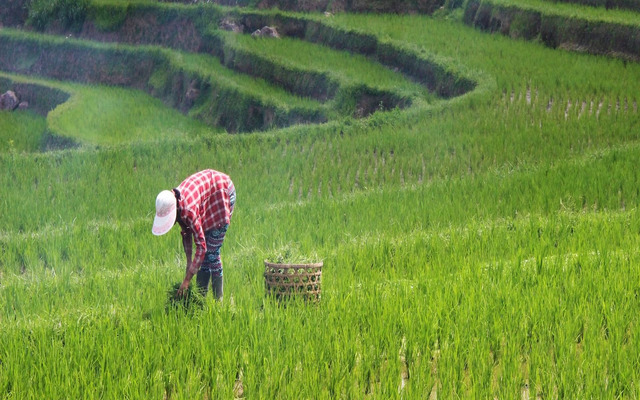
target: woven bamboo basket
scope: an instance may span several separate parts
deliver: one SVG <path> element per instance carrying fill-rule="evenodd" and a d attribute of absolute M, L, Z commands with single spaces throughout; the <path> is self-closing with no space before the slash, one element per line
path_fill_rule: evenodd
<path fill-rule="evenodd" d="M 284 264 L 272 263 L 265 260 L 265 285 L 267 293 L 279 299 L 286 299 L 295 296 L 301 296 L 306 300 L 319 300 L 321 294 L 322 262 L 306 264 Z"/>

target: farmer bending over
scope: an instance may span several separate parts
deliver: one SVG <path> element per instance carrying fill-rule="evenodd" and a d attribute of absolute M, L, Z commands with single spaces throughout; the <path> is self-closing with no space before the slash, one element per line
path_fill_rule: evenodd
<path fill-rule="evenodd" d="M 197 284 L 202 294 L 206 295 L 210 280 L 216 300 L 221 300 L 223 295 L 223 270 L 220 254 L 220 250 L 232 216 L 236 197 L 234 186 L 228 175 L 211 169 L 207 169 L 196 173 L 186 178 L 177 188 L 160 192 L 156 199 L 156 212 L 152 229 L 152 233 L 157 236 L 166 234 L 176 222 L 181 226 L 182 241 L 186 257 L 186 275 L 176 295 L 181 297 L 187 289 L 193 276 L 197 273 Z M 192 245 L 194 241 L 196 245 L 195 255 L 192 260 Z"/>

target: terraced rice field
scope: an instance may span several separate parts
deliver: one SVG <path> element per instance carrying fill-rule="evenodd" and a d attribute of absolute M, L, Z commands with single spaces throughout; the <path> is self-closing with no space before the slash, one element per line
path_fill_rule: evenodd
<path fill-rule="evenodd" d="M 30 101 L 29 110 L 0 114 L 0 398 L 416 398 L 640 398 L 639 308 L 640 304 L 640 179 L 637 164 L 640 154 L 640 66 L 629 53 L 588 51 L 568 41 L 553 46 L 540 35 L 516 35 L 481 22 L 507 18 L 491 7 L 504 1 L 471 1 L 429 15 L 326 14 L 148 2 L 91 2 L 82 27 L 73 31 L 51 26 L 42 33 L 25 25 L 0 27 L 0 94 L 11 88 Z M 183 278 L 185 262 L 178 233 L 151 235 L 155 196 L 197 170 L 211 167 L 231 175 L 239 197 L 223 250 L 225 296 L 221 304 L 208 297 L 203 308 L 186 312 L 166 308 L 168 289 Z M 323 261 L 321 301 L 313 304 L 292 300 L 285 307 L 265 295 L 263 260 L 272 254 L 288 248 Z M 570 9 L 599 23 L 621 14 L 637 32 L 637 12 L 538 1 L 550 16 Z M 254 27 L 269 24 L 278 27 L 283 39 L 250 38 Z M 224 18 L 244 26 L 244 34 L 219 30 Z"/>

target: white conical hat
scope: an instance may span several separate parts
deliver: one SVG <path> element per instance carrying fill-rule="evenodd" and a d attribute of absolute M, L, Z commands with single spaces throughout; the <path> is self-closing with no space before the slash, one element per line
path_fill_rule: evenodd
<path fill-rule="evenodd" d="M 173 192 L 168 190 L 164 190 L 157 195 L 156 202 L 156 212 L 152 229 L 152 233 L 157 236 L 163 235 L 168 232 L 175 223 L 176 219 L 176 215 L 177 203 L 176 198 Z"/>

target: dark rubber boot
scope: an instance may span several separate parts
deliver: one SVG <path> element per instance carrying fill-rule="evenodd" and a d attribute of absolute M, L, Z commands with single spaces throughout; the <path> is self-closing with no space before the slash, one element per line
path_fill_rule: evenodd
<path fill-rule="evenodd" d="M 210 279 L 211 281 L 211 272 L 208 270 L 202 270 L 202 269 L 197 272 L 196 279 L 197 285 L 200 292 L 203 297 L 206 297 Z"/>
<path fill-rule="evenodd" d="M 219 277 L 213 277 L 211 278 L 212 282 L 212 286 L 213 294 L 218 301 L 222 301 L 223 295 L 223 276 Z"/>

